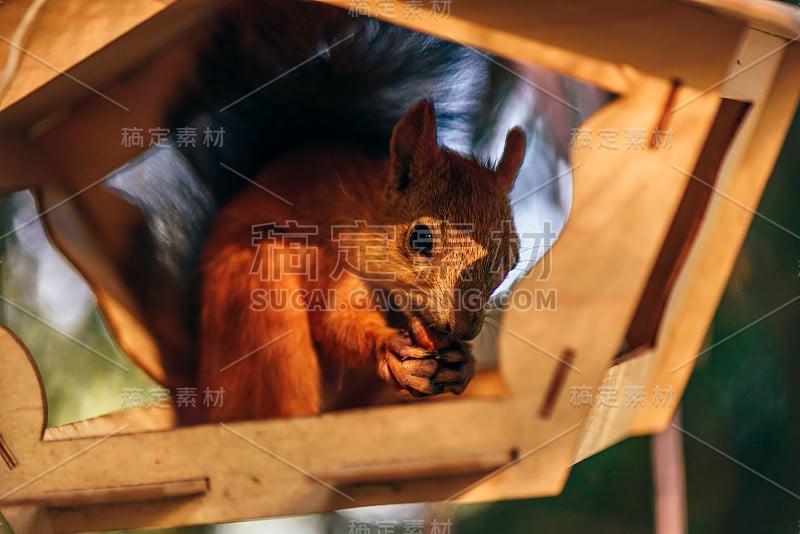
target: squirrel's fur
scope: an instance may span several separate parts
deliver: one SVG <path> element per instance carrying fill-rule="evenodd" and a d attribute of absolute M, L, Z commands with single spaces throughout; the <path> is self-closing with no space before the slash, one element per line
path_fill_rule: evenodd
<path fill-rule="evenodd" d="M 474 360 L 465 341 L 475 336 L 483 321 L 483 303 L 517 260 L 518 242 L 512 225 L 508 194 L 524 155 L 525 139 L 520 129 L 511 131 L 496 172 L 474 159 L 437 145 L 437 122 L 439 142 L 462 150 L 470 146 L 488 85 L 488 61 L 470 50 L 436 38 L 320 4 L 279 0 L 234 0 L 225 7 L 205 49 L 200 52 L 195 74 L 178 92 L 168 116 L 171 130 L 184 126 L 225 130 L 223 145 L 181 148 L 219 207 L 199 262 L 199 299 L 197 388 L 225 389 L 223 405 L 179 411 L 186 422 L 318 413 L 325 406 L 341 406 L 339 389 L 358 389 L 356 403 L 367 401 L 379 377 L 413 396 L 462 391 L 473 374 Z M 356 227 L 351 270 L 334 275 L 345 246 L 334 238 L 339 227 Z M 408 244 L 419 223 L 431 231 L 432 251 L 423 257 Z M 285 270 L 288 261 L 313 257 L 317 280 Z M 277 237 L 294 227 L 315 229 L 291 248 Z M 278 309 L 273 299 L 275 290 L 305 294 L 304 299 Z M 388 300 L 353 307 L 351 295 L 389 295 Z M 336 298 L 320 307 L 309 304 L 308 295 L 317 289 Z M 418 325 L 434 338 L 447 339 L 433 348 L 421 341 Z M 385 305 L 401 294 L 415 309 Z M 389 232 L 389 238 L 374 239 L 374 226 Z M 338 387 L 322 387 L 338 374 Z"/>
<path fill-rule="evenodd" d="M 474 160 L 437 146 L 433 107 L 425 100 L 412 109 L 394 129 L 389 159 L 370 159 L 348 144 L 327 144 L 292 151 L 269 165 L 257 178 L 257 185 L 242 192 L 219 214 L 203 257 L 202 308 L 198 386 L 226 392 L 225 405 L 198 410 L 200 421 L 318 413 L 323 405 L 323 369 L 367 370 L 415 396 L 462 391 L 474 372 L 474 359 L 463 342 L 475 336 L 483 323 L 483 304 L 516 261 L 519 243 L 512 227 L 508 194 L 524 155 L 525 137 L 517 128 L 508 134 L 505 153 L 495 172 Z M 438 353 L 422 346 L 409 331 L 412 315 L 430 329 L 453 336 Z M 411 241 L 418 224 L 431 230 L 431 253 L 419 254 Z M 385 306 L 390 300 L 368 300 L 377 293 L 407 297 L 405 305 Z M 255 226 L 271 226 L 271 237 L 253 241 Z M 369 299 L 361 305 L 353 299 L 360 295 Z M 329 300 L 314 302 L 313 293 Z M 394 322 L 389 311 L 400 312 Z M 308 230 L 297 240 L 298 229 Z"/>

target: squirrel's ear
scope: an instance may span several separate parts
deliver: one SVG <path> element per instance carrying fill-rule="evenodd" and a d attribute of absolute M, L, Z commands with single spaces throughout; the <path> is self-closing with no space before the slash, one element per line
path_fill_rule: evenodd
<path fill-rule="evenodd" d="M 409 110 L 395 126 L 390 143 L 390 154 L 393 172 L 394 186 L 398 190 L 402 190 L 409 186 L 409 172 L 413 161 L 424 158 L 435 151 L 437 147 L 436 132 L 435 111 L 431 102 L 427 100 L 422 100 Z"/>
<path fill-rule="evenodd" d="M 515 180 L 524 157 L 526 148 L 526 138 L 525 134 L 521 128 L 515 127 L 508 132 L 503 155 L 500 162 L 497 167 L 496 173 L 498 180 L 498 185 L 506 191 L 510 190 Z"/>

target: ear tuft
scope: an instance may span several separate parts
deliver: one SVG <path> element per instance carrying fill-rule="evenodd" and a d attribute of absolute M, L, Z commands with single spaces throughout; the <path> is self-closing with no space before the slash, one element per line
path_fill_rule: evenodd
<path fill-rule="evenodd" d="M 526 147 L 526 137 L 524 132 L 520 127 L 515 127 L 508 132 L 506 139 L 503 155 L 500 162 L 497 167 L 496 173 L 498 180 L 498 184 L 506 191 L 510 191 L 518 173 L 524 158 Z"/>
<path fill-rule="evenodd" d="M 409 172 L 415 159 L 428 154 L 437 149 L 435 111 L 432 103 L 427 100 L 421 100 L 408 111 L 395 126 L 390 143 L 390 155 L 393 172 L 393 187 L 397 190 L 401 191 L 409 186 Z"/>

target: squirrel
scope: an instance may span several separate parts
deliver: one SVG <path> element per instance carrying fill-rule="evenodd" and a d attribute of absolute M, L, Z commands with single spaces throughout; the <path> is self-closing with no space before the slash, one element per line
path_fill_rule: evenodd
<path fill-rule="evenodd" d="M 138 262 L 128 277 L 160 347 L 167 386 L 224 390 L 222 406 L 177 409 L 182 423 L 307 414 L 373 402 L 386 382 L 410 397 L 462 392 L 475 370 L 467 341 L 481 329 L 485 299 L 517 260 L 519 245 L 513 226 L 508 194 L 525 153 L 525 136 L 519 128 L 509 131 L 498 169 L 465 155 L 486 142 L 487 130 L 480 130 L 502 107 L 502 96 L 491 92 L 492 59 L 462 46 L 375 19 L 351 15 L 327 4 L 289 0 L 230 0 L 224 3 L 185 80 L 176 90 L 164 117 L 169 130 L 224 131 L 224 143 L 183 146 L 175 140 L 130 172 L 148 174 L 149 180 L 120 179 L 114 187 L 145 212 L 146 226 L 140 229 Z M 297 275 L 295 261 L 318 275 L 315 279 Z"/>
<path fill-rule="evenodd" d="M 434 106 L 424 99 L 405 114 L 392 131 L 388 159 L 373 159 L 348 145 L 308 146 L 280 156 L 258 175 L 254 183 L 219 212 L 203 252 L 198 386 L 226 391 L 224 405 L 199 410 L 201 421 L 317 414 L 324 404 L 323 377 L 325 366 L 369 370 L 410 397 L 462 392 L 473 375 L 475 362 L 467 344 L 482 327 L 484 306 L 490 294 L 516 262 L 519 245 L 512 223 L 508 195 L 525 153 L 525 135 L 518 127 L 508 132 L 504 154 L 494 172 L 475 160 L 437 145 Z M 268 226 L 269 235 L 254 243 L 254 228 Z M 314 292 L 326 301 L 314 302 Z"/>

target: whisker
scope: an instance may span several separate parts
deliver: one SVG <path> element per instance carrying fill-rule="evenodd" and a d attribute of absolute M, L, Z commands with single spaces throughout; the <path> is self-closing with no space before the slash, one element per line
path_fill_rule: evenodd
<path fill-rule="evenodd" d="M 553 245 L 534 245 L 536 246 L 532 246 L 520 249 L 520 252 L 524 252 L 537 248 L 549 248 Z"/>

